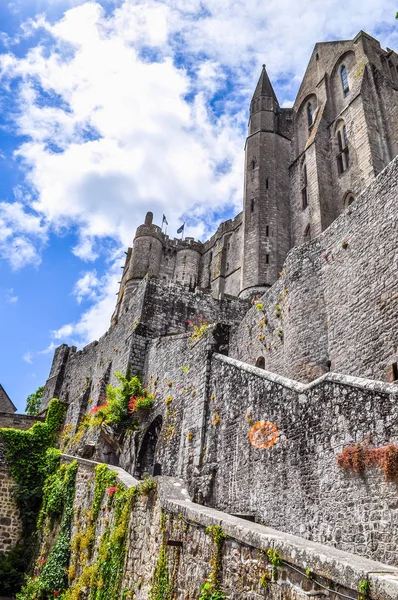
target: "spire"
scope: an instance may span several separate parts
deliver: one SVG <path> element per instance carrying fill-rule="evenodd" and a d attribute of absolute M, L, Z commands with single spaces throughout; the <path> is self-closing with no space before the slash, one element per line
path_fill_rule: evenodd
<path fill-rule="evenodd" d="M 262 96 L 270 97 L 274 99 L 277 104 L 278 101 L 269 78 L 264 63 L 262 66 L 262 71 L 254 93 L 252 100 L 256 99 Z"/>

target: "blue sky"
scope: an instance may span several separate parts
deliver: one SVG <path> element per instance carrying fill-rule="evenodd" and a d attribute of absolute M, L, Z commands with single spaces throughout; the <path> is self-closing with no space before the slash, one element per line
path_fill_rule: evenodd
<path fill-rule="evenodd" d="M 54 348 L 62 342 L 83 346 L 106 331 L 114 304 L 124 253 L 147 210 L 153 210 L 157 223 L 165 212 L 172 235 L 183 220 L 187 220 L 186 234 L 204 239 L 220 222 L 240 211 L 243 183 L 243 150 L 250 98 L 265 61 L 281 105 L 291 106 L 315 42 L 354 37 L 361 28 L 378 38 L 384 47 L 398 48 L 394 1 L 315 0 L 311 3 L 298 3 L 291 0 L 247 0 L 243 3 L 230 0 L 97 0 L 2 0 L 0 10 L 0 381 L 20 410 L 24 409 L 26 396 L 47 380 Z"/>

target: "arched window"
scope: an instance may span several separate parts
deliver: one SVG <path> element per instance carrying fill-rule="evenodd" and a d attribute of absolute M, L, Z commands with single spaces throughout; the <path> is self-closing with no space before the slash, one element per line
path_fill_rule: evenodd
<path fill-rule="evenodd" d="M 260 356 L 256 361 L 256 362 L 255 366 L 262 369 L 265 369 L 265 358 L 262 356 Z"/>
<path fill-rule="evenodd" d="M 346 208 L 351 205 L 354 201 L 355 199 L 354 195 L 350 192 L 346 195 L 344 202 L 344 207 Z"/>
<path fill-rule="evenodd" d="M 308 224 L 304 232 L 304 242 L 307 242 L 311 240 L 311 228 L 310 224 Z"/>
<path fill-rule="evenodd" d="M 313 111 L 312 104 L 309 102 L 307 105 L 307 112 L 308 126 L 310 130 L 313 124 Z"/>
<path fill-rule="evenodd" d="M 349 86 L 348 79 L 347 70 L 345 65 L 342 65 L 340 71 L 341 78 L 343 91 L 345 98 L 349 93 Z"/>
<path fill-rule="evenodd" d="M 251 201 L 251 212 L 254 212 L 255 201 L 253 198 Z"/>
<path fill-rule="evenodd" d="M 336 159 L 337 161 L 338 171 L 340 175 L 344 173 L 350 166 L 350 156 L 348 142 L 348 137 L 346 127 L 344 124 L 341 124 L 338 129 L 336 134 L 338 151 Z"/>
<path fill-rule="evenodd" d="M 302 167 L 301 179 L 302 181 L 301 191 L 302 207 L 303 210 L 307 208 L 308 204 L 308 189 L 307 191 L 308 184 L 307 169 L 305 161 Z"/>
<path fill-rule="evenodd" d="M 256 167 L 256 161 L 254 158 L 251 162 L 251 168 L 253 171 Z"/>

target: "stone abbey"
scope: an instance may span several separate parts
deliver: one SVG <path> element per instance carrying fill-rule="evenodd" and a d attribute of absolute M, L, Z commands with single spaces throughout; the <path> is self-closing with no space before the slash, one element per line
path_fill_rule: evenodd
<path fill-rule="evenodd" d="M 264 65 L 251 102 L 248 132 L 245 148 L 245 173 L 243 211 L 232 220 L 222 223 L 215 234 L 203 244 L 192 239 L 170 240 L 153 222 L 149 213 L 144 225 L 138 227 L 133 248 L 128 254 L 116 312 L 127 304 L 130 292 L 145 275 L 210 290 L 216 299 L 226 295 L 245 297 L 263 292 L 277 280 L 289 250 L 319 236 L 373 181 L 398 153 L 398 102 L 397 98 L 398 74 L 398 56 L 391 50 L 383 50 L 379 42 L 362 31 L 352 40 L 316 44 L 293 107 L 289 109 L 281 109 Z"/>
<path fill-rule="evenodd" d="M 66 414 L 59 440 L 61 468 L 51 479 L 55 490 L 74 479 L 74 495 L 63 496 L 63 509 L 52 513 L 48 483 L 44 488 L 39 551 L 21 599 L 110 600 L 133 598 L 139 600 L 303 600 L 307 599 L 398 600 L 398 283 L 398 55 L 362 31 L 352 40 L 316 43 L 293 108 L 281 109 L 264 66 L 251 102 L 246 144 L 243 212 L 221 225 L 208 241 L 169 239 L 148 212 L 127 255 L 111 325 L 104 335 L 81 350 L 64 344 L 56 349 L 38 418 L 18 417 L 5 409 L 0 414 L 0 494 L 0 598 L 3 591 L 1 558 L 21 543 L 24 520 L 12 493 L 14 468 L 7 445 L 9 428 L 27 429 L 30 444 L 57 397 Z M 107 420 L 105 410 L 117 397 L 129 402 L 124 423 Z M 135 376 L 141 381 L 130 399 L 120 381 Z"/>

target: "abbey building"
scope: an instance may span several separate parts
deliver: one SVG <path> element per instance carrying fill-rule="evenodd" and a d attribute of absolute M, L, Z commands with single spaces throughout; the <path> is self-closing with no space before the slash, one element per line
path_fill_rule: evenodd
<path fill-rule="evenodd" d="M 398 55 L 390 49 L 384 50 L 376 39 L 361 31 L 353 40 L 316 43 L 293 107 L 288 109 L 280 107 L 264 65 L 251 102 L 248 131 L 245 149 L 245 173 L 243 211 L 232 220 L 222 223 L 215 234 L 204 243 L 188 238 L 181 240 L 171 239 L 152 223 L 152 215 L 148 214 L 144 225 L 138 227 L 133 249 L 129 249 L 114 319 L 138 282 L 146 275 L 182 283 L 193 289 L 197 287 L 208 290 L 217 298 L 227 295 L 244 298 L 264 291 L 277 280 L 289 250 L 318 236 L 361 194 L 398 153 Z"/>

